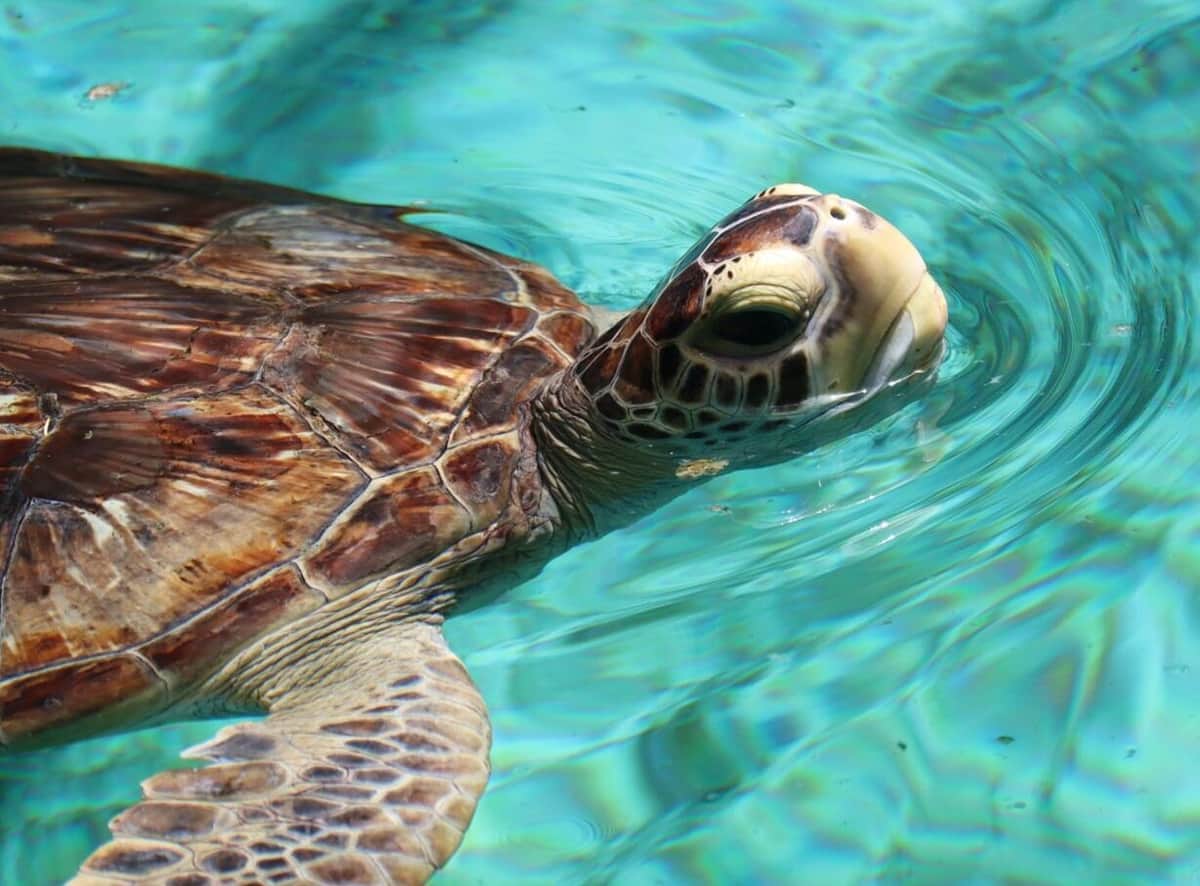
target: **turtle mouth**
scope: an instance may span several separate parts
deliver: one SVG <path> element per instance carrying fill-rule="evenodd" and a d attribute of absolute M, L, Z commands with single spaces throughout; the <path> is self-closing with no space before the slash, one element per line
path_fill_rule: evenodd
<path fill-rule="evenodd" d="M 943 291 L 926 270 L 882 341 L 866 377 L 867 384 L 881 384 L 900 375 L 931 370 L 937 366 L 944 351 L 944 335 L 948 318 L 947 303 Z"/>
<path fill-rule="evenodd" d="M 863 392 L 869 394 L 878 390 L 890 381 L 909 374 L 917 369 L 914 350 L 915 330 L 911 315 L 905 310 L 894 322 L 879 347 L 862 383 Z"/>
<path fill-rule="evenodd" d="M 873 397 L 882 390 L 934 372 L 940 363 L 945 351 L 944 336 L 947 314 L 945 297 L 937 283 L 926 273 L 902 308 L 881 340 L 857 390 L 834 405 L 831 413 L 843 411 Z"/>

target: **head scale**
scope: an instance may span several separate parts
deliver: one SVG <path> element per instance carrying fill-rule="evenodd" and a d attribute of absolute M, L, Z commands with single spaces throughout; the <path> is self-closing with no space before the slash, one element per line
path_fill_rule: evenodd
<path fill-rule="evenodd" d="M 783 184 L 764 190 L 719 223 L 681 259 L 644 304 L 604 333 L 577 361 L 574 371 L 605 429 L 627 440 L 668 441 L 674 450 L 715 446 L 758 431 L 770 431 L 859 404 L 888 384 L 936 367 L 947 317 L 945 298 L 913 245 L 891 224 L 853 201 L 795 184 Z"/>

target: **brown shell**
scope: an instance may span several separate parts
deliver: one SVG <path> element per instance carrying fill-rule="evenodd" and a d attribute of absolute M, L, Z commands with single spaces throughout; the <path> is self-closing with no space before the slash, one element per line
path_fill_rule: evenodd
<path fill-rule="evenodd" d="M 400 209 L 346 203 L 286 189 L 159 167 L 0 149 L 0 744 L 14 744 L 94 713 L 157 710 L 253 638 L 375 578 L 419 565 L 503 516 L 513 462 L 519 456 L 518 407 L 544 377 L 563 368 L 594 334 L 585 307 L 543 269 L 399 221 Z"/>

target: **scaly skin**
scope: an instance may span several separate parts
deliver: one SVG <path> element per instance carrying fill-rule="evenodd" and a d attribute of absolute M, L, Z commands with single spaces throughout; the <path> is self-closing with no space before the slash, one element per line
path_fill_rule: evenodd
<path fill-rule="evenodd" d="M 0 149 L 0 194 L 9 227 L 0 242 L 0 654 L 0 750 L 10 751 L 106 730 L 233 709 L 266 713 L 193 751 L 212 765 L 150 778 L 144 800 L 113 820 L 114 838 L 85 861 L 78 883 L 148 886 L 278 882 L 421 883 L 454 852 L 487 779 L 490 728 L 482 699 L 440 633 L 442 614 L 521 581 L 574 541 L 632 521 L 714 472 L 783 459 L 872 421 L 931 379 L 946 320 L 945 301 L 913 246 L 887 222 L 853 202 L 794 184 L 767 189 L 727 218 L 681 260 L 645 304 L 602 331 L 583 303 L 540 268 L 397 221 L 395 208 L 363 206 L 189 171 Z"/>
<path fill-rule="evenodd" d="M 893 225 L 856 203 L 799 185 L 780 185 L 763 192 L 718 225 L 675 268 L 643 306 L 616 322 L 530 404 L 544 478 L 569 526 L 583 534 L 598 533 L 638 518 L 702 478 L 729 468 L 766 464 L 825 443 L 886 414 L 930 376 L 939 358 L 947 316 L 944 296 L 915 248 Z"/>

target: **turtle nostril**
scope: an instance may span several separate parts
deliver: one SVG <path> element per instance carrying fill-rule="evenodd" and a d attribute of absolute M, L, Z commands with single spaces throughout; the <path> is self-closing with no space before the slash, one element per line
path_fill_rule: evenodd
<path fill-rule="evenodd" d="M 846 216 L 845 211 L 839 206 L 835 206 L 830 211 L 830 215 L 835 219 L 840 220 L 844 220 Z"/>

